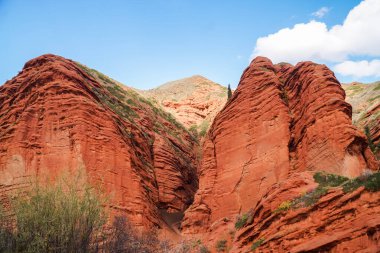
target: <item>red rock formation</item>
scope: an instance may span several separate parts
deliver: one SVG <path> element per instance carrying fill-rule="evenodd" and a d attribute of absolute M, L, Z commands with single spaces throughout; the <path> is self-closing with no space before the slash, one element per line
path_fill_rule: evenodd
<path fill-rule="evenodd" d="M 378 165 L 368 147 L 365 136 L 351 124 L 351 106 L 344 101 L 345 93 L 331 71 L 325 66 L 309 62 L 299 63 L 294 67 L 287 64 L 273 65 L 267 58 L 257 57 L 244 72 L 238 87 L 234 94 L 222 111 L 217 115 L 204 143 L 204 151 L 200 169 L 200 184 L 194 202 L 186 212 L 182 225 L 184 234 L 206 234 L 213 243 L 224 235 L 231 228 L 237 214 L 247 213 L 252 208 L 255 213 L 263 211 L 257 205 L 270 194 L 270 189 L 282 183 L 292 187 L 291 179 L 294 174 L 322 171 L 353 177 L 360 175 L 366 169 L 378 170 Z M 315 183 L 304 177 L 296 186 L 311 187 Z"/>
<path fill-rule="evenodd" d="M 307 62 L 298 64 L 289 72 L 284 84 L 284 90 L 287 95 L 289 103 L 289 109 L 292 119 L 290 130 L 293 136 L 290 141 L 289 146 L 292 158 L 292 166 L 296 171 L 309 170 L 313 171 L 320 170 L 352 177 L 360 174 L 362 170 L 368 167 L 374 169 L 376 168 L 375 162 L 366 142 L 364 135 L 351 125 L 351 107 L 348 103 L 344 102 L 345 97 L 345 93 L 331 71 L 325 66 Z"/>
<path fill-rule="evenodd" d="M 258 61 L 256 65 L 251 65 L 256 69 L 266 69 L 257 74 L 250 68 L 245 71 L 238 88 L 222 112 L 217 115 L 204 144 L 204 151 L 200 174 L 200 188 L 195 197 L 195 202 L 187 211 L 183 226 L 186 232 L 197 232 L 204 231 L 216 221 L 225 217 L 230 217 L 249 209 L 271 185 L 286 178 L 289 170 L 289 154 L 288 147 L 290 118 L 287 107 L 281 98 L 281 84 L 273 71 L 265 71 L 269 64 L 265 61 Z"/>
<path fill-rule="evenodd" d="M 275 210 L 283 202 L 300 196 L 303 192 L 307 192 L 313 184 L 313 179 L 308 172 L 294 174 L 287 180 L 269 189 L 267 194 L 257 205 L 252 214 L 251 223 L 236 232 L 233 248 L 230 252 L 250 252 L 253 243 L 263 240 L 257 251 L 263 252 L 377 252 L 380 248 L 380 202 L 379 193 L 371 193 L 361 188 L 349 193 L 344 193 L 341 188 L 330 189 L 327 194 L 321 197 L 315 205 L 295 210 L 291 209 L 281 212 Z"/>
<path fill-rule="evenodd" d="M 128 215 L 135 224 L 142 227 L 163 226 L 163 221 L 158 209 L 163 209 L 169 212 L 182 212 L 191 202 L 197 186 L 195 149 L 197 145 L 192 136 L 168 114 L 157 108 L 128 88 L 123 88 L 107 77 L 70 60 L 55 55 L 43 55 L 26 63 L 24 68 L 17 76 L 0 87 L 0 193 L 20 187 L 27 181 L 26 177 L 36 175 L 53 177 L 64 171 L 85 170 L 90 181 L 95 184 L 101 184 L 106 191 L 111 194 L 111 205 L 114 210 Z"/>
<path fill-rule="evenodd" d="M 376 170 L 379 166 L 370 150 L 365 136 L 351 124 L 351 106 L 344 101 L 345 93 L 327 66 L 306 62 L 292 66 L 288 64 L 273 65 L 267 58 L 257 57 L 244 72 L 238 87 L 224 108 L 216 117 L 203 143 L 202 159 L 198 172 L 198 141 L 169 114 L 156 107 L 137 93 L 96 71 L 64 58 L 52 55 L 44 55 L 28 62 L 20 74 L 0 87 L 0 195 L 24 186 L 30 176 L 47 176 L 53 178 L 63 171 L 85 170 L 88 180 L 94 184 L 100 184 L 111 196 L 111 206 L 115 212 L 126 214 L 139 227 L 171 227 L 181 220 L 182 213 L 191 203 L 200 179 L 200 186 L 193 203 L 187 210 L 182 224 L 183 234 L 199 237 L 213 247 L 217 240 L 226 239 L 232 252 L 247 252 L 255 242 L 262 252 L 344 252 L 348 250 L 374 252 L 379 248 L 380 225 L 379 192 L 371 193 L 361 188 L 351 193 L 343 193 L 340 188 L 333 188 L 314 205 L 286 212 L 278 212 L 278 207 L 303 193 L 313 190 L 317 185 L 312 178 L 313 172 L 322 171 L 353 177 L 357 176 L 367 169 Z M 248 213 L 250 218 L 240 231 L 234 228 L 236 216 Z"/>

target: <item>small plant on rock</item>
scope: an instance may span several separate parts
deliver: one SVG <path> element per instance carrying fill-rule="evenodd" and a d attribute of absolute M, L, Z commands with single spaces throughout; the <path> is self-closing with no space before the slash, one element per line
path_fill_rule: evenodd
<path fill-rule="evenodd" d="M 225 252 L 227 248 L 227 240 L 219 240 L 219 242 L 218 240 L 216 244 L 215 248 L 216 246 L 216 251 L 219 252 Z"/>
<path fill-rule="evenodd" d="M 256 241 L 252 244 L 251 249 L 253 251 L 255 250 L 263 244 L 265 240 L 265 238 L 262 238 Z"/>
<path fill-rule="evenodd" d="M 376 172 L 376 173 L 364 175 L 358 177 L 349 181 L 343 185 L 343 188 L 344 192 L 351 192 L 357 189 L 362 186 L 364 186 L 366 190 L 370 191 L 371 192 L 375 192 L 380 190 L 380 172 Z"/>
<path fill-rule="evenodd" d="M 347 177 L 342 176 L 334 174 L 329 174 L 322 172 L 318 172 L 313 175 L 315 182 L 317 182 L 320 186 L 324 187 L 327 186 L 332 187 L 336 187 L 341 185 L 345 182 L 349 180 Z"/>
<path fill-rule="evenodd" d="M 243 214 L 240 218 L 239 216 L 235 224 L 235 228 L 238 229 L 242 228 L 246 224 L 248 217 L 248 215 L 247 214 Z"/>
<path fill-rule="evenodd" d="M 210 253 L 209 249 L 207 247 L 203 245 L 202 244 L 199 248 L 199 253 Z"/>
<path fill-rule="evenodd" d="M 276 212 L 286 211 L 290 209 L 293 205 L 292 201 L 288 200 L 283 202 L 282 202 L 275 211 Z"/>

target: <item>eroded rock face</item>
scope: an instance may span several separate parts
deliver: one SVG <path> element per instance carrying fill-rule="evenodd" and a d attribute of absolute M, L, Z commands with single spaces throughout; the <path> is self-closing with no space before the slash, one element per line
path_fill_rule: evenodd
<path fill-rule="evenodd" d="M 326 66 L 303 61 L 295 66 L 287 64 L 273 65 L 267 58 L 257 57 L 243 73 L 239 86 L 225 106 L 221 91 L 212 89 L 221 100 L 215 100 L 215 105 L 209 106 L 197 98 L 205 96 L 209 90 L 193 86 L 200 92 L 185 97 L 179 106 L 175 100 L 165 103 L 188 127 L 193 124 L 200 126 L 223 106 L 223 110 L 217 115 L 202 145 L 203 152 L 199 152 L 198 140 L 171 116 L 137 93 L 102 74 L 73 61 L 52 55 L 44 55 L 28 62 L 20 74 L 0 87 L 0 198 L 11 190 L 24 187 L 32 176 L 53 178 L 65 171 L 84 170 L 91 184 L 100 184 L 111 197 L 110 204 L 115 213 L 126 214 L 135 225 L 146 228 L 156 226 L 178 232 L 176 227 L 186 209 L 181 231 L 186 237 L 199 237 L 213 249 L 217 240 L 226 239 L 231 252 L 249 252 L 255 242 L 262 252 L 359 251 L 375 252 L 378 248 L 380 224 L 379 193 L 372 193 L 360 188 L 350 193 L 344 193 L 341 188 L 331 189 L 312 206 L 284 212 L 276 211 L 284 203 L 316 189 L 317 185 L 312 176 L 318 170 L 354 178 L 367 170 L 377 170 L 379 166 L 368 146 L 366 136 L 351 124 L 351 106 L 345 102 L 345 93 L 331 71 Z M 241 229 L 234 228 L 236 216 L 249 213 L 249 218 Z M 202 88 L 204 79 L 195 77 Z"/>
<path fill-rule="evenodd" d="M 295 173 L 287 180 L 269 189 L 267 194 L 258 203 L 251 215 L 249 224 L 236 232 L 232 252 L 251 252 L 252 245 L 256 243 L 259 252 L 372 252 L 378 252 L 380 235 L 380 202 L 379 193 L 368 192 L 363 188 L 359 188 L 355 191 L 346 193 L 340 188 L 332 188 L 313 205 L 303 208 L 278 211 L 278 206 L 285 202 L 298 197 L 314 188 L 315 184 L 310 172 Z"/>
<path fill-rule="evenodd" d="M 236 215 L 246 213 L 250 210 L 254 212 L 263 212 L 258 205 L 270 194 L 271 189 L 277 189 L 281 183 L 290 187 L 284 190 L 285 196 L 291 187 L 300 186 L 304 190 L 315 186 L 314 181 L 306 176 L 299 178 L 297 184 L 291 183 L 295 174 L 302 173 L 312 173 L 319 170 L 354 178 L 367 169 L 376 170 L 378 165 L 368 146 L 365 136 L 351 124 L 351 106 L 345 102 L 345 93 L 335 76 L 326 66 L 308 62 L 299 63 L 294 67 L 288 64 L 273 65 L 267 58 L 257 57 L 244 72 L 238 87 L 225 107 L 216 117 L 203 145 L 203 157 L 200 168 L 200 184 L 194 202 L 186 212 L 182 227 L 185 234 L 201 234 L 209 236 L 210 241 L 214 242 L 222 237 L 228 236 L 226 231 L 233 230 Z M 278 206 L 280 202 L 269 202 L 269 204 Z M 259 218 L 257 222 L 266 222 Z M 301 245 L 302 237 L 297 244 Z M 254 222 L 253 226 L 260 224 Z M 280 197 L 277 201 L 283 201 Z M 240 241 L 240 237 L 234 240 Z M 235 249 L 238 253 L 240 248 Z"/>
<path fill-rule="evenodd" d="M 353 113 L 352 117 L 354 125 L 365 132 L 368 131 L 367 135 L 368 134 L 373 143 L 373 147 L 372 148 L 376 154 L 379 161 L 380 159 L 380 82 L 366 84 L 356 82 L 347 84 L 342 85 L 346 92 L 346 101 L 352 105 L 353 109 Z"/>
<path fill-rule="evenodd" d="M 91 183 L 101 185 L 111 196 L 110 204 L 114 212 L 127 215 L 136 225 L 142 227 L 165 226 L 159 210 L 162 209 L 168 212 L 183 212 L 191 202 L 198 185 L 196 174 L 197 160 L 195 154 L 198 145 L 187 131 L 169 115 L 153 105 L 130 89 L 96 71 L 74 62 L 55 55 L 43 55 L 26 63 L 24 68 L 17 76 L 0 87 L 0 187 L 1 193 L 24 186 L 30 176 L 47 177 L 53 178 L 63 171 L 73 171 L 83 169 Z"/>

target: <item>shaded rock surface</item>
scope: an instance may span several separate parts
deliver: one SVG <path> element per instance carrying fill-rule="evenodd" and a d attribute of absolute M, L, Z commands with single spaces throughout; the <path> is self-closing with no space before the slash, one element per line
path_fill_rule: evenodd
<path fill-rule="evenodd" d="M 132 90 L 98 72 L 75 62 L 53 55 L 43 55 L 26 63 L 23 69 L 17 76 L 0 87 L 0 194 L 22 187 L 35 176 L 53 178 L 63 171 L 84 170 L 89 181 L 104 188 L 111 196 L 110 205 L 115 213 L 126 214 L 135 225 L 142 227 L 165 227 L 165 222 L 160 213 L 160 209 L 170 213 L 182 213 L 192 201 L 194 193 L 198 186 L 196 171 L 197 165 L 196 152 L 198 145 L 193 136 L 169 114 L 155 106 Z"/>

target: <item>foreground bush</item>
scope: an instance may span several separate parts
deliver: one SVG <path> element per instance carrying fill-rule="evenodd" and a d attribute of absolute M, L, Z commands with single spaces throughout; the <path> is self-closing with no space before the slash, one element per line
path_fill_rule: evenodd
<path fill-rule="evenodd" d="M 53 252 L 74 253 L 95 252 L 151 253 L 155 252 L 160 253 L 173 252 L 167 241 L 159 241 L 157 234 L 154 230 L 144 233 L 137 231 L 125 217 L 115 217 L 113 224 L 106 224 L 107 218 L 105 208 L 106 204 L 105 197 L 97 190 L 86 184 L 86 180 L 79 175 L 72 178 L 63 177 L 55 183 L 43 184 L 36 182 L 26 191 L 21 192 L 10 198 L 8 208 L 4 209 L 0 201 L 0 252 Z"/>
<path fill-rule="evenodd" d="M 153 230 L 148 233 L 141 233 L 134 229 L 132 225 L 128 221 L 125 217 L 115 217 L 110 233 L 107 240 L 103 246 L 103 251 L 107 252 L 124 253 L 149 253 L 158 252 L 162 253 L 171 252 L 168 242 L 164 241 L 159 241 L 156 231 Z"/>
<path fill-rule="evenodd" d="M 3 210 L 0 224 L 0 242 L 0 252 L 91 252 L 96 251 L 97 246 L 96 242 L 106 220 L 103 206 L 103 202 L 94 189 L 83 183 L 79 186 L 79 177 L 74 180 L 65 180 L 74 183 L 63 183 L 63 179 L 54 184 L 41 185 L 40 183 L 34 183 L 28 191 L 16 195 L 11 202 L 11 210 L 7 216 Z"/>

